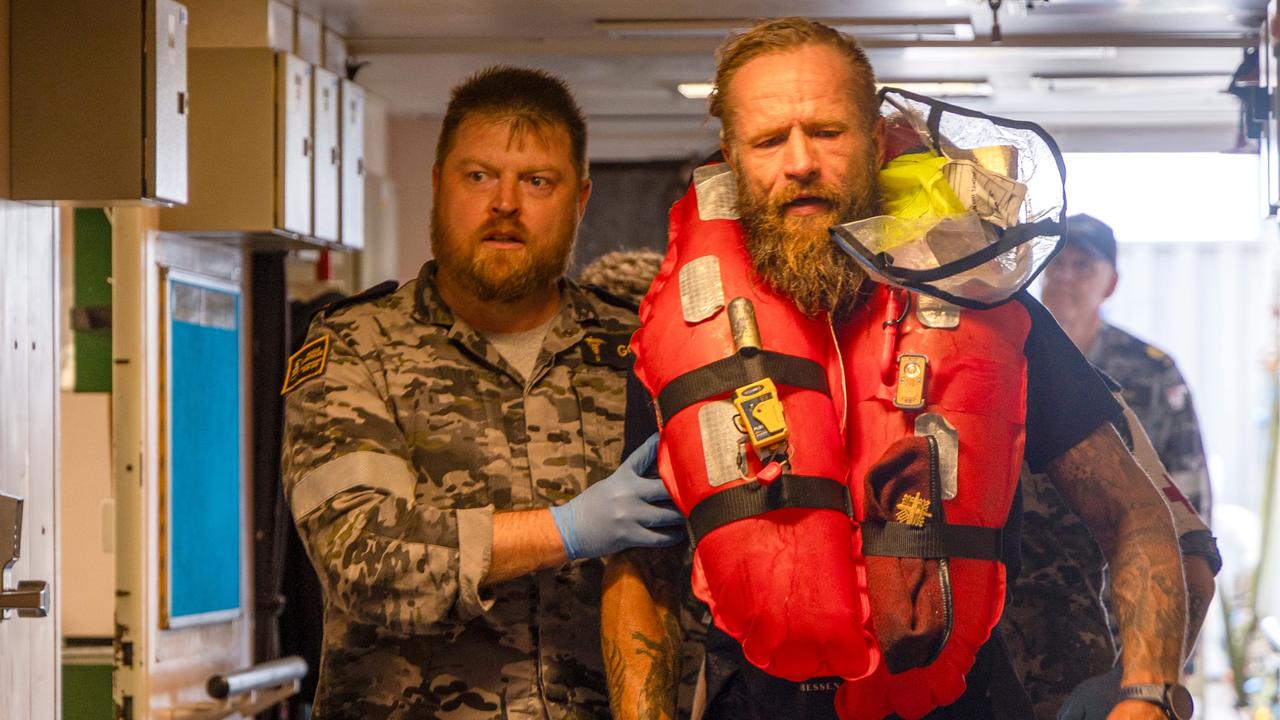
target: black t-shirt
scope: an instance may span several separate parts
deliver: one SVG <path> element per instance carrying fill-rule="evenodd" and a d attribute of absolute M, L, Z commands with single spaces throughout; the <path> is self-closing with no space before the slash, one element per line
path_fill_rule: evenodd
<path fill-rule="evenodd" d="M 1024 290 L 1014 297 L 1028 312 L 1032 323 L 1023 349 L 1027 362 L 1027 404 L 1024 458 L 1033 472 L 1043 472 L 1048 464 L 1092 434 L 1098 427 L 1120 418 L 1122 411 L 1103 382 L 1047 310 Z M 712 627 L 707 641 L 708 719 L 731 718 L 735 720 L 803 718 L 835 720 L 834 695 L 839 679 L 819 678 L 799 684 L 772 677 L 746 662 L 736 641 Z M 992 718 L 986 691 L 1004 677 L 998 636 L 984 648 L 968 678 L 968 690 L 960 702 L 929 717 Z M 628 402 L 625 426 L 625 456 L 658 429 L 652 399 L 632 371 L 628 380 Z M 1018 573 L 1021 511 L 1020 493 L 1014 493 L 1015 500 L 1004 533 L 1004 560 L 1010 582 Z"/>

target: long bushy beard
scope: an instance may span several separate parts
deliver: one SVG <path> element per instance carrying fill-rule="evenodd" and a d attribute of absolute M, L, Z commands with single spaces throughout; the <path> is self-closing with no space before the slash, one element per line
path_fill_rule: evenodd
<path fill-rule="evenodd" d="M 481 301 L 512 303 L 522 300 L 552 285 L 564 275 L 572 255 L 576 229 L 557 242 L 530 243 L 525 253 L 487 253 L 459 238 L 433 206 L 431 222 L 431 248 L 439 271 L 455 280 L 470 294 Z M 518 232 L 524 238 L 531 239 L 528 230 L 518 221 L 503 223 L 491 223 L 480 230 L 480 236 L 511 230 Z"/>
<path fill-rule="evenodd" d="M 812 316 L 824 311 L 840 318 L 858 304 L 858 292 L 866 276 L 864 271 L 834 244 L 829 235 L 832 226 L 877 215 L 879 203 L 873 167 L 868 167 L 859 178 L 851 176 L 850 189 L 843 191 L 828 185 L 793 186 L 776 198 L 754 198 L 741 175 L 737 178 L 739 210 L 746 237 L 746 244 L 755 270 L 769 286 L 791 299 L 804 314 Z M 801 194 L 821 196 L 832 208 L 825 212 L 802 217 L 786 216 L 784 206 Z M 868 190 L 860 191 L 851 189 L 859 186 Z"/>

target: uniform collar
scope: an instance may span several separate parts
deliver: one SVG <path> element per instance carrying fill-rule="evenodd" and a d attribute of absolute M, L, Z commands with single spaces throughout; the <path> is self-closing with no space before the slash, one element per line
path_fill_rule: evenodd
<path fill-rule="evenodd" d="M 435 260 L 430 260 L 423 265 L 416 279 L 414 287 L 414 316 L 419 322 L 447 327 L 451 327 L 455 321 L 455 317 L 452 311 L 443 300 L 435 283 L 435 276 L 437 265 Z"/>

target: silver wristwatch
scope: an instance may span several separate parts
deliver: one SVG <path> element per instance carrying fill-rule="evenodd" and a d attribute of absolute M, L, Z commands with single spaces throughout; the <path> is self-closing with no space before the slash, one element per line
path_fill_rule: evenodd
<path fill-rule="evenodd" d="M 1133 699 L 1145 701 L 1159 706 L 1170 720 L 1191 720 L 1194 708 L 1192 697 L 1188 690 L 1180 684 L 1171 684 L 1149 683 L 1147 684 L 1133 684 L 1121 687 L 1118 694 L 1118 701 Z"/>

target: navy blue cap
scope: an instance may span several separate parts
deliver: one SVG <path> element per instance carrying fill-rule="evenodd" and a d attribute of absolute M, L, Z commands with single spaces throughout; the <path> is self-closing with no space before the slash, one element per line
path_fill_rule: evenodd
<path fill-rule="evenodd" d="M 1080 248 L 1095 256 L 1105 260 L 1115 268 L 1117 261 L 1117 246 L 1114 233 L 1111 227 L 1099 220 L 1087 214 L 1078 214 L 1067 217 L 1067 242 Z"/>

